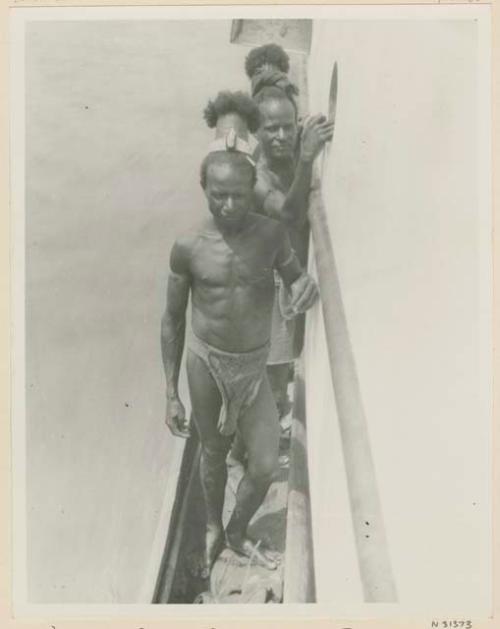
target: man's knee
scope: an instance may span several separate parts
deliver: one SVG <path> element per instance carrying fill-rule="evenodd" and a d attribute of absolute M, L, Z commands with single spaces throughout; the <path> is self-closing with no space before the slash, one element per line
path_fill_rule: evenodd
<path fill-rule="evenodd" d="M 230 438 L 220 436 L 216 436 L 202 441 L 201 446 L 204 459 L 211 462 L 220 461 L 224 462 L 232 441 L 232 439 Z"/>
<path fill-rule="evenodd" d="M 254 482 L 263 483 L 270 483 L 278 466 L 278 451 L 274 452 L 270 452 L 264 455 L 262 455 L 249 462 L 248 467 L 248 473 Z"/>

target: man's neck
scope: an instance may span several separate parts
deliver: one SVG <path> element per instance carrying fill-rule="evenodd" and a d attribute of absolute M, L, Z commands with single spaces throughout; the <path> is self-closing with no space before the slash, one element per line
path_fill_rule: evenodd
<path fill-rule="evenodd" d="M 214 218 L 212 219 L 215 230 L 220 233 L 224 237 L 234 237 L 244 232 L 248 224 L 249 219 L 248 213 L 240 223 L 233 225 L 229 225 L 218 220 Z"/>
<path fill-rule="evenodd" d="M 281 159 L 274 159 L 270 156 L 264 155 L 264 158 L 267 168 L 273 172 L 278 175 L 285 175 L 294 170 L 294 160 L 293 155 L 287 158 Z"/>

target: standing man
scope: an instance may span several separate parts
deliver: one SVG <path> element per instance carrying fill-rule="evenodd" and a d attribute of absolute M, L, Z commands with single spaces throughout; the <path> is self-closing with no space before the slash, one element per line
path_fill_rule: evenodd
<path fill-rule="evenodd" d="M 200 470 L 207 515 L 203 577 L 208 578 L 213 564 L 224 545 L 270 569 L 277 568 L 277 556 L 248 537 L 247 526 L 264 499 L 277 466 L 279 437 L 276 409 L 266 373 L 274 292 L 274 271 L 278 273 L 291 293 L 290 305 L 296 312 L 304 312 L 317 298 L 316 284 L 304 271 L 291 247 L 287 232 L 279 222 L 251 212 L 256 173 L 248 142 L 248 125 L 253 132 L 257 124 L 258 111 L 251 99 L 240 93 L 223 92 L 206 108 L 205 117 L 210 126 L 216 126 L 217 138 L 201 165 L 201 184 L 206 197 L 210 216 L 188 234 L 177 239 L 171 251 L 166 310 L 162 320 L 161 346 L 167 385 L 166 422 L 173 434 L 183 437 L 190 435 L 186 414 L 178 392 L 178 378 L 185 338 L 187 303 L 190 295 L 192 303 L 192 333 L 188 341 L 187 372 L 194 423 L 200 438 L 202 452 Z M 248 464 L 237 490 L 235 507 L 225 531 L 221 522 L 227 476 L 226 457 L 236 432 L 244 443 L 248 456 Z"/>
<path fill-rule="evenodd" d="M 246 58 L 245 70 L 252 83 L 252 95 L 260 110 L 260 125 L 256 135 L 259 141 L 256 192 L 257 205 L 260 212 L 279 221 L 287 228 L 292 246 L 296 252 L 302 265 L 306 268 L 308 237 L 307 215 L 314 161 L 333 135 L 333 124 L 322 115 L 309 116 L 303 122 L 299 130 L 297 107 L 294 98 L 299 90 L 290 82 L 287 73 L 289 69 L 289 57 L 279 45 L 270 44 L 253 49 Z M 301 338 L 297 339 L 297 319 L 290 306 L 287 292 L 280 278 L 276 276 L 276 294 L 272 320 L 271 349 L 268 361 L 268 373 L 280 416 L 286 414 L 288 405 L 287 387 L 294 360 L 301 351 Z"/>

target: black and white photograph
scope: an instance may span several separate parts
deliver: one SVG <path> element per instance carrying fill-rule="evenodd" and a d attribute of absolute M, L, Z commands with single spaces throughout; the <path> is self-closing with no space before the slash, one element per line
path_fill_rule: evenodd
<path fill-rule="evenodd" d="M 488 6 L 374 6 L 24 8 L 11 10 L 10 31 L 12 341 L 13 567 L 15 609 L 24 617 L 59 613 L 67 617 L 124 615 L 133 609 L 148 617 L 248 614 L 262 617 L 389 618 L 488 618 L 492 612 L 492 258 L 490 106 L 490 11 Z"/>

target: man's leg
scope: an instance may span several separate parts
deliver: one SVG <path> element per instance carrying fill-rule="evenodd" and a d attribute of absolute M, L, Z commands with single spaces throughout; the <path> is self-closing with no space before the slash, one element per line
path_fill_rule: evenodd
<path fill-rule="evenodd" d="M 288 385 L 290 380 L 290 376 L 294 366 L 292 361 L 287 363 L 283 363 L 267 365 L 267 374 L 273 395 L 278 411 L 278 417 L 283 435 L 287 434 L 288 426 L 282 425 L 281 420 L 287 415 L 290 410 L 291 406 L 288 394 Z M 245 460 L 246 450 L 243 438 L 237 432 L 228 459 L 228 464 L 233 466 L 237 464 L 245 465 Z M 284 455 L 280 459 L 280 464 L 283 459 L 286 463 L 288 460 L 288 456 Z"/>
<path fill-rule="evenodd" d="M 277 561 L 273 555 L 257 547 L 256 543 L 247 536 L 247 528 L 251 519 L 263 501 L 267 492 L 278 464 L 279 440 L 279 426 L 276 407 L 267 377 L 265 377 L 261 385 L 258 397 L 252 406 L 239 418 L 239 426 L 248 454 L 248 465 L 245 473 L 238 487 L 235 507 L 229 523 L 226 529 L 226 537 L 228 545 L 234 550 L 246 556 L 253 556 L 257 562 L 270 569 L 276 569 Z"/>
<path fill-rule="evenodd" d="M 280 419 L 287 414 L 290 409 L 290 401 L 288 397 L 288 385 L 290 378 L 290 372 L 293 367 L 293 363 L 285 363 L 267 365 L 267 372 L 272 392 L 277 406 Z"/>
<path fill-rule="evenodd" d="M 224 540 L 223 532 L 222 515 L 227 477 L 226 457 L 231 444 L 232 438 L 222 436 L 217 429 L 217 424 L 222 403 L 222 399 L 219 391 L 203 360 L 189 351 L 187 359 L 187 369 L 189 388 L 194 420 L 199 434 L 201 445 L 200 476 L 205 500 L 207 516 L 207 528 L 206 532 L 204 565 L 202 577 L 208 578 L 213 564 L 222 548 Z"/>
<path fill-rule="evenodd" d="M 238 431 L 235 435 L 230 452 L 227 459 L 227 463 L 229 467 L 233 467 L 237 465 L 246 465 L 245 456 L 246 458 L 246 451 L 244 443 L 241 436 Z"/>

